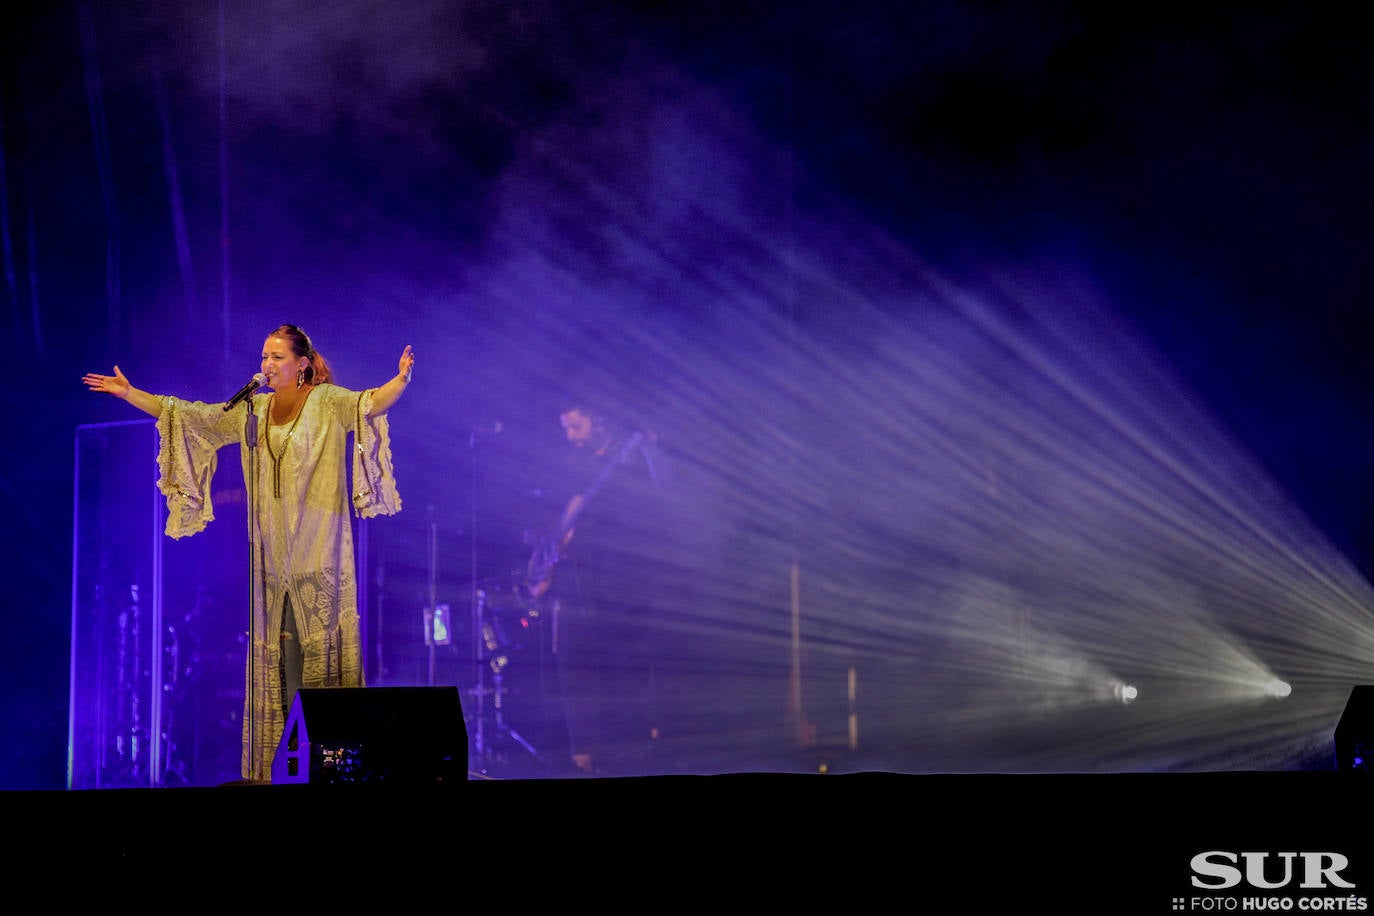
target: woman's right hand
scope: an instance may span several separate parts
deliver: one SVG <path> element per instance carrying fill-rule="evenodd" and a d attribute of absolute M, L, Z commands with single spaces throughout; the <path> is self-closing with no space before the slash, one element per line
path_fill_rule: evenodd
<path fill-rule="evenodd" d="M 161 398 L 134 387 L 116 365 L 113 376 L 87 372 L 82 381 L 92 390 L 111 394 L 124 400 L 131 405 L 155 418 L 160 417 L 163 409 L 163 402 Z"/>
<path fill-rule="evenodd" d="M 95 373 L 87 373 L 82 379 L 89 389 L 114 395 L 122 399 L 127 399 L 129 392 L 133 387 L 117 365 L 114 365 L 114 376 L 103 375 Z"/>

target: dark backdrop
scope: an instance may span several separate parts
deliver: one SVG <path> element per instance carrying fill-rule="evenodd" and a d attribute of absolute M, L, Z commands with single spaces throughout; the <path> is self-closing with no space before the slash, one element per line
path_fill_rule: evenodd
<path fill-rule="evenodd" d="M 688 490 L 674 610 L 721 694 L 719 732 L 695 742 L 697 769 L 811 765 L 811 759 L 732 757 L 730 731 L 786 722 L 797 659 L 790 641 L 789 570 L 804 569 L 809 616 L 802 670 L 840 678 L 857 653 L 869 685 L 903 680 L 907 660 L 959 669 L 939 706 L 1013 712 L 983 677 L 1006 666 L 998 622 L 931 620 L 879 595 L 950 594 L 960 567 L 981 595 L 1015 580 L 1018 609 L 1030 604 L 1102 661 L 1122 662 L 1149 640 L 1187 644 L 1157 607 L 1107 638 L 1090 630 L 1084 587 L 1053 564 L 1027 589 L 1021 560 L 1054 556 L 1071 568 L 1124 553 L 1095 527 L 1125 453 L 1092 448 L 1118 436 L 1172 474 L 1129 501 L 1131 530 L 1169 557 L 1147 588 L 1206 593 L 1202 569 L 1236 559 L 1221 533 L 1237 523 L 1251 539 L 1245 574 L 1217 591 L 1275 596 L 1279 609 L 1197 597 L 1213 626 L 1317 685 L 1323 700 L 1295 726 L 1269 711 L 1261 718 L 1291 753 L 1319 752 L 1350 686 L 1366 679 L 1362 639 L 1372 535 L 1368 516 L 1369 56 L 1345 15 L 1324 4 L 1144 5 L 954 3 L 170 3 L 7 6 L 0 73 L 0 196 L 11 425 L 0 474 L 6 511 L 5 749 L 0 784 L 15 789 L 64 785 L 72 596 L 73 442 L 79 425 L 133 419 L 127 406 L 85 392 L 79 376 L 118 363 L 141 388 L 215 401 L 251 376 L 265 332 L 286 320 L 305 326 L 351 387 L 383 382 L 406 343 L 417 347 L 416 384 L 392 417 L 404 513 L 368 528 L 374 683 L 423 683 L 432 660 L 417 637 L 430 594 L 451 602 L 461 624 L 475 583 L 497 589 L 527 550 L 521 538 L 559 433 L 551 410 L 563 388 L 590 390 L 661 432 Z M 1075 723 L 1063 754 L 1008 760 L 1002 739 L 938 728 L 954 750 L 922 758 L 900 724 L 931 716 L 895 688 L 879 701 L 896 749 L 878 765 L 911 770 L 1271 765 L 1267 744 L 1248 732 L 1209 746 L 1216 720 L 1157 738 L 1188 712 L 1125 728 L 1138 757 L 1103 756 L 1100 723 Z M 1002 484 L 1042 514 L 963 516 L 974 453 L 1003 460 Z M 441 650 L 439 679 L 467 683 L 466 646 Z M 1107 432 L 1067 433 L 1060 397 Z M 1014 555 L 972 545 L 1018 532 L 1034 532 Z M 1108 571 L 1093 587 L 1139 595 L 1141 581 Z M 937 647 L 970 636 L 986 652 L 977 659 Z M 219 485 L 232 491 L 236 460 L 226 452 Z"/>

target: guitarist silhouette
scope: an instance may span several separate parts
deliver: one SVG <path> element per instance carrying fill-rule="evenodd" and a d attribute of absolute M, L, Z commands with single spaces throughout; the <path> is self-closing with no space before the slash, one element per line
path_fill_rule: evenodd
<path fill-rule="evenodd" d="M 615 449 L 610 460 L 586 489 L 570 498 L 553 532 L 539 540 L 527 564 L 525 583 L 531 594 L 536 598 L 544 596 L 551 584 L 554 567 L 563 556 L 575 533 L 577 521 L 611 475 L 619 467 L 628 463 L 633 453 L 644 441 L 644 432 L 636 431 Z"/>
<path fill-rule="evenodd" d="M 543 537 L 536 538 L 522 579 L 530 595 L 546 604 L 553 623 L 553 653 L 558 671 L 574 775 L 627 771 L 634 758 L 646 752 L 653 735 L 647 629 L 659 581 L 648 571 L 657 528 L 656 506 L 661 470 L 654 434 L 642 430 L 620 435 L 584 402 L 567 401 L 558 416 L 571 451 L 567 485 L 557 521 Z"/>

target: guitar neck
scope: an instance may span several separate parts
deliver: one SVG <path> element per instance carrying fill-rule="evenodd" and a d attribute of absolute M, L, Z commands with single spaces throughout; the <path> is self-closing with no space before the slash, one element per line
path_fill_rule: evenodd
<path fill-rule="evenodd" d="M 627 461 L 631 451 L 642 441 L 643 433 L 637 431 L 619 447 L 614 456 L 599 473 L 587 489 L 569 500 L 554 536 L 535 548 L 527 565 L 527 583 L 537 598 L 547 589 L 552 573 L 553 566 L 559 562 L 562 550 L 586 507 L 615 469 Z"/>
<path fill-rule="evenodd" d="M 614 456 L 602 469 L 589 487 L 570 502 L 569 510 L 565 512 L 565 518 L 572 516 L 564 525 L 563 535 L 573 527 L 578 517 L 616 468 L 627 462 L 631 452 L 642 440 L 644 433 L 637 431 L 619 447 Z"/>

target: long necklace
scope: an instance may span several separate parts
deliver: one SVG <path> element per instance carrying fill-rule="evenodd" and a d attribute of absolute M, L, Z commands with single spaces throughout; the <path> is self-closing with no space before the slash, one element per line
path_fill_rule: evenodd
<path fill-rule="evenodd" d="M 305 403 L 314 388 L 310 387 L 297 406 L 294 418 L 281 443 L 281 454 L 273 453 L 271 442 L 271 435 L 272 417 L 275 395 L 273 394 L 267 409 L 267 434 L 265 438 L 268 453 L 273 465 L 273 489 L 275 498 L 281 498 L 281 462 L 285 455 L 289 441 L 296 428 L 304 411 Z"/>

